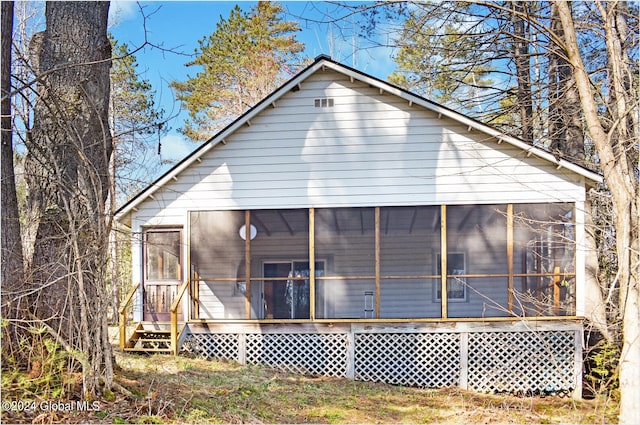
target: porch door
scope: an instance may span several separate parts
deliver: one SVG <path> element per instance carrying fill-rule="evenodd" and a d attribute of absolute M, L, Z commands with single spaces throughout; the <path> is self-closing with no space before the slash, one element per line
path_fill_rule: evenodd
<path fill-rule="evenodd" d="M 261 317 L 267 319 L 310 319 L 310 296 L 309 261 L 287 261 L 285 262 L 263 262 L 263 286 L 262 290 L 263 308 Z M 324 261 L 316 261 L 316 276 L 324 276 Z"/>
<path fill-rule="evenodd" d="M 144 232 L 144 286 L 143 321 L 170 321 L 170 308 L 177 294 L 178 288 L 182 280 L 182 230 L 174 228 L 165 228 L 161 229 L 150 229 Z M 182 308 L 180 305 L 178 320 L 183 320 Z"/>

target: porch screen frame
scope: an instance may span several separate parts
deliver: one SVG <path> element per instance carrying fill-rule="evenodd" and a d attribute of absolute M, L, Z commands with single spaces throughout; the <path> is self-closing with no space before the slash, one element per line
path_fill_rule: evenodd
<path fill-rule="evenodd" d="M 374 251 L 375 265 L 374 274 L 370 276 L 354 276 L 359 279 L 370 279 L 375 282 L 374 303 L 374 315 L 370 318 L 316 318 L 316 281 L 325 281 L 337 278 L 328 273 L 326 268 L 323 276 L 315 276 L 315 207 L 297 208 L 307 210 L 309 219 L 308 238 L 308 259 L 310 266 L 310 306 L 309 319 L 261 319 L 251 318 L 251 282 L 263 280 L 263 277 L 251 277 L 250 269 L 252 260 L 251 245 L 249 230 L 252 223 L 251 210 L 244 210 L 246 230 L 245 247 L 245 282 L 246 314 L 245 319 L 207 319 L 213 321 L 221 321 L 238 320 L 256 322 L 322 322 L 326 323 L 337 322 L 416 322 L 458 321 L 468 319 L 496 320 L 533 319 L 558 319 L 579 318 L 574 315 L 560 315 L 524 316 L 515 314 L 513 310 L 514 298 L 514 280 L 532 275 L 528 273 L 517 273 L 514 269 L 514 223 L 514 206 L 522 204 L 505 203 L 506 217 L 505 237 L 507 241 L 507 248 L 504 254 L 509 268 L 504 273 L 486 274 L 470 274 L 468 268 L 468 253 L 464 250 L 456 249 L 452 252 L 448 252 L 447 235 L 447 204 L 440 204 L 440 252 L 435 252 L 434 260 L 439 262 L 440 270 L 447 270 L 447 256 L 453 253 L 464 254 L 465 270 L 463 275 L 451 275 L 444 273 L 420 276 L 412 276 L 412 278 L 439 279 L 441 297 L 437 297 L 437 287 L 430 302 L 437 300 L 441 303 L 441 317 L 429 317 L 385 318 L 380 316 L 380 280 L 403 279 L 408 276 L 385 276 L 381 274 L 380 241 L 380 207 L 373 207 L 375 212 L 375 232 Z M 448 280 L 453 277 L 462 279 L 473 278 L 504 278 L 508 280 L 507 295 L 507 308 L 509 312 L 507 317 L 494 316 L 449 318 L 447 304 L 469 302 L 469 288 L 465 288 L 465 299 L 449 299 L 447 289 Z M 583 225 L 583 221 L 575 219 L 578 202 L 546 202 L 545 204 L 565 204 L 573 206 L 574 216 L 573 224 L 577 232 L 582 231 L 579 227 Z M 579 259 L 574 256 L 573 271 L 561 275 L 574 279 L 574 285 L 578 285 L 577 276 L 581 275 L 578 271 Z M 199 276 L 196 280 L 224 281 L 237 279 L 229 277 L 208 278 Z M 577 233 L 574 235 L 575 253 L 579 252 Z M 182 229 L 176 226 L 164 228 L 168 231 L 180 230 L 182 236 Z M 544 273 L 537 275 L 553 279 L 553 273 Z M 574 313 L 580 309 L 575 299 Z M 328 266 L 327 258 L 323 256 L 322 261 Z"/>

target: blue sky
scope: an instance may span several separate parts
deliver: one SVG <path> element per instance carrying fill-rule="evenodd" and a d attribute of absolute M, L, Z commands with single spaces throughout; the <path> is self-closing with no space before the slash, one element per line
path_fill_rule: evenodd
<path fill-rule="evenodd" d="M 227 18 L 231 9 L 237 4 L 247 11 L 256 2 L 184 1 L 152 2 L 111 1 L 110 31 L 119 42 L 128 44 L 130 48 L 141 46 L 145 40 L 158 47 L 147 47 L 136 54 L 142 77 L 149 80 L 156 91 L 157 100 L 169 115 L 178 115 L 168 123 L 171 129 L 162 141 L 162 159 L 176 161 L 180 160 L 197 146 L 188 141 L 177 132 L 187 114 L 180 111 L 180 106 L 168 85 L 173 80 L 183 81 L 199 70 L 184 66 L 193 56 L 199 40 L 213 32 L 221 16 Z M 347 20 L 338 27 L 319 24 L 311 20 L 326 20 L 326 16 L 337 17 L 338 8 L 328 2 L 282 2 L 287 12 L 287 18 L 298 21 L 302 30 L 296 38 L 306 44 L 306 56 L 313 58 L 320 54 L 329 54 L 334 58 L 384 80 L 394 69 L 391 49 L 380 47 L 373 47 L 357 35 L 359 31 L 357 23 Z M 358 53 L 354 56 L 354 46 Z"/>

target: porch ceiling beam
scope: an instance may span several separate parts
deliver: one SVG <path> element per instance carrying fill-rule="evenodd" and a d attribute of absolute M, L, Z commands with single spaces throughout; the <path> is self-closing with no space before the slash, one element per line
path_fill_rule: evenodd
<path fill-rule="evenodd" d="M 432 225 L 432 231 L 435 232 L 440 226 L 440 219 L 439 221 L 440 215 L 440 211 L 435 211 L 433 218 Z"/>
<path fill-rule="evenodd" d="M 277 210 L 277 213 L 280 218 L 285 225 L 289 232 L 291 236 L 294 236 L 295 234 L 292 228 L 284 216 L 284 214 L 279 210 Z"/>
<path fill-rule="evenodd" d="M 338 235 L 340 235 L 341 231 L 338 220 L 337 213 L 335 208 L 331 209 L 334 222 L 334 226 Z"/>
<path fill-rule="evenodd" d="M 470 208 L 468 212 L 466 213 L 464 217 L 460 222 L 460 223 L 457 228 L 458 231 L 462 230 L 466 225 L 474 211 L 474 208 Z"/>
<path fill-rule="evenodd" d="M 417 218 L 418 208 L 419 207 L 415 206 L 414 209 L 411 221 L 409 230 L 409 234 L 412 234 Z"/>
<path fill-rule="evenodd" d="M 389 230 L 390 218 L 391 213 L 389 212 L 392 210 L 387 210 L 387 212 L 385 222 L 385 235 L 388 234 Z"/>
<path fill-rule="evenodd" d="M 258 219 L 257 212 L 253 211 L 251 216 L 251 220 L 255 222 L 257 224 L 263 229 L 267 236 L 271 236 L 271 232 L 264 222 L 259 218 Z"/>

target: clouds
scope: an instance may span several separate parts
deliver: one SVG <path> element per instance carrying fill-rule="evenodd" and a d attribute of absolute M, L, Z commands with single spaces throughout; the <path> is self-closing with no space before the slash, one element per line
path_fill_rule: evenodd
<path fill-rule="evenodd" d="M 198 145 L 185 139 L 185 138 L 177 134 L 168 134 L 161 139 L 161 154 L 162 162 L 166 162 L 175 163 L 180 161 L 197 148 Z"/>
<path fill-rule="evenodd" d="M 116 0 L 111 2 L 109 12 L 108 22 L 109 28 L 116 27 L 122 23 L 136 18 L 138 14 L 138 6 L 137 2 L 130 0 Z"/>

